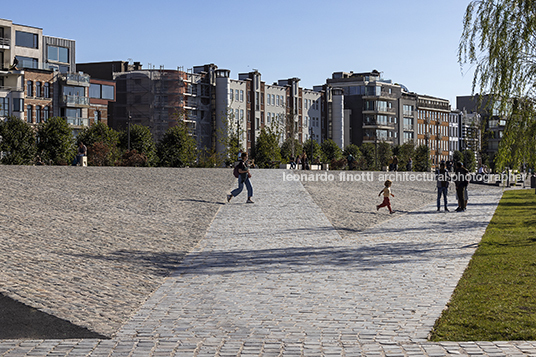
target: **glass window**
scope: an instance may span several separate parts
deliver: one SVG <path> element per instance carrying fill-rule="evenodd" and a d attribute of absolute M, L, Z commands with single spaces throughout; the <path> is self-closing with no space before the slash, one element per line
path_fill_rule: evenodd
<path fill-rule="evenodd" d="M 0 117 L 5 117 L 9 115 L 9 98 L 5 97 L 4 98 L 0 98 Z"/>
<path fill-rule="evenodd" d="M 20 31 L 16 31 L 16 46 L 27 47 L 29 48 L 33 48 L 37 49 L 38 47 L 38 35 L 36 34 Z"/>
<path fill-rule="evenodd" d="M 80 96 L 84 97 L 85 95 L 85 89 L 84 87 L 68 86 L 64 86 L 63 89 L 63 95 Z"/>
<path fill-rule="evenodd" d="M 69 63 L 69 50 L 68 48 L 49 45 L 47 47 L 47 58 L 49 61 L 53 61 L 65 63 Z"/>
<path fill-rule="evenodd" d="M 41 121 L 41 106 L 36 106 L 36 111 L 35 109 L 36 115 L 36 123 L 40 123 Z"/>
<path fill-rule="evenodd" d="M 18 67 L 21 68 L 32 68 L 37 69 L 38 67 L 38 60 L 35 58 L 24 57 L 20 56 L 16 56 L 16 58 L 18 62 Z"/>
<path fill-rule="evenodd" d="M 44 98 L 50 98 L 50 85 L 47 81 L 47 83 L 45 83 L 43 89 L 44 89 L 43 92 L 44 92 L 43 95 Z"/>
<path fill-rule="evenodd" d="M 89 97 L 92 98 L 99 98 L 101 97 L 100 93 L 101 87 L 99 84 L 90 84 L 89 91 Z"/>
<path fill-rule="evenodd" d="M 115 99 L 114 94 L 114 86 L 107 85 L 103 85 L 101 86 L 102 94 L 102 99 L 106 99 L 113 100 Z"/>
<path fill-rule="evenodd" d="M 27 121 L 28 123 L 32 123 L 32 107 L 33 106 L 29 105 L 28 104 L 26 113 Z"/>
<path fill-rule="evenodd" d="M 242 90 L 240 90 L 240 101 L 243 102 L 244 100 L 244 91 Z"/>
<path fill-rule="evenodd" d="M 30 81 L 27 81 L 26 91 L 26 95 L 30 97 L 34 96 L 33 95 L 33 82 L 29 80 Z"/>
<path fill-rule="evenodd" d="M 38 97 L 42 97 L 42 83 L 40 82 L 36 82 L 35 85 L 35 93 L 36 91 L 35 96 Z"/>
<path fill-rule="evenodd" d="M 42 118 L 43 122 L 46 122 L 48 119 L 50 114 L 49 111 L 49 107 L 47 106 L 46 105 L 43 109 Z"/>
<path fill-rule="evenodd" d="M 24 99 L 20 98 L 13 98 L 13 111 L 16 112 L 20 112 L 24 110 Z"/>
<path fill-rule="evenodd" d="M 230 93 L 230 100 L 232 103 L 233 99 L 234 89 L 233 91 L 231 88 Z"/>

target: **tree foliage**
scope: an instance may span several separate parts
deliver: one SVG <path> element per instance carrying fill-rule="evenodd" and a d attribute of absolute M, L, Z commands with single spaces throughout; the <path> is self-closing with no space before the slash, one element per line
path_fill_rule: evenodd
<path fill-rule="evenodd" d="M 52 117 L 45 122 L 38 125 L 38 141 L 37 145 L 38 153 L 45 162 L 50 162 L 57 165 L 64 165 L 68 164 L 74 159 L 76 152 L 75 144 L 73 134 L 71 128 L 64 118 L 58 117 Z"/>
<path fill-rule="evenodd" d="M 291 158 L 295 159 L 299 154 L 303 152 L 303 147 L 300 142 L 296 139 L 293 139 L 289 137 L 285 140 L 281 146 L 281 155 L 282 159 L 288 162 Z"/>
<path fill-rule="evenodd" d="M 36 139 L 34 130 L 29 124 L 15 117 L 9 117 L 4 121 L 0 121 L 0 152 L 4 152 L 1 160 L 2 164 L 19 165 L 28 165 L 33 163 L 36 153 Z"/>
<path fill-rule="evenodd" d="M 471 150 L 468 149 L 463 151 L 462 156 L 463 154 L 463 163 L 465 167 L 465 168 L 471 172 L 475 171 L 476 162 L 475 157 L 475 153 Z"/>
<path fill-rule="evenodd" d="M 408 163 L 410 158 L 413 160 L 415 157 L 415 151 L 416 153 L 414 142 L 412 141 L 408 141 L 403 144 L 397 147 L 397 152 L 396 154 L 398 158 L 399 162 L 399 170 L 406 170 L 407 166 Z"/>
<path fill-rule="evenodd" d="M 303 149 L 301 154 L 306 153 L 308 160 L 308 164 L 316 163 L 317 160 L 322 158 L 322 150 L 320 144 L 315 140 L 310 138 L 304 142 L 303 145 Z"/>
<path fill-rule="evenodd" d="M 331 139 L 326 139 L 321 145 L 322 156 L 321 157 L 323 162 L 327 162 L 328 163 L 332 162 L 332 160 L 336 160 L 340 159 L 342 155 L 342 151 L 335 142 Z"/>
<path fill-rule="evenodd" d="M 536 81 L 536 0 L 480 0 L 471 2 L 467 7 L 464 19 L 464 29 L 461 37 L 458 54 L 460 65 L 468 64 L 475 67 L 473 83 L 473 94 L 477 89 L 482 93 L 489 93 L 492 98 L 493 106 L 509 118 L 495 160 L 498 170 L 506 166 L 516 167 L 525 162 L 534 167 L 536 166 L 536 89 L 534 85 Z"/>
<path fill-rule="evenodd" d="M 430 153 L 430 149 L 427 145 L 423 144 L 417 147 L 415 151 L 415 155 L 414 166 L 415 171 L 426 172 L 430 170 L 431 166 Z"/>
<path fill-rule="evenodd" d="M 388 143 L 384 141 L 382 141 L 377 144 L 378 158 L 378 163 L 380 167 L 388 166 L 389 162 L 393 155 L 392 154 L 392 149 L 391 144 Z"/>
<path fill-rule="evenodd" d="M 281 155 L 279 145 L 279 136 L 271 127 L 265 127 L 261 129 L 260 136 L 256 139 L 255 152 L 254 159 L 255 157 L 255 164 L 262 168 L 271 167 L 273 162 L 281 162 Z"/>
<path fill-rule="evenodd" d="M 376 159 L 376 149 L 374 144 L 370 143 L 364 143 L 360 146 L 360 150 L 362 154 L 362 158 L 359 162 L 359 168 L 362 170 L 377 170 Z"/>
<path fill-rule="evenodd" d="M 192 136 L 189 135 L 187 128 L 184 122 L 179 122 L 178 125 L 172 127 L 167 130 L 157 146 L 157 152 L 159 159 L 159 166 L 172 167 L 182 167 L 192 165 L 196 159 L 196 143 Z"/>
<path fill-rule="evenodd" d="M 155 166 L 158 160 L 156 152 L 156 146 L 149 128 L 146 126 L 136 124 L 131 126 L 130 131 L 130 150 L 136 150 L 136 155 L 143 155 L 146 159 L 144 166 Z M 127 130 L 120 132 L 120 148 L 128 152 L 128 128 Z"/>
<path fill-rule="evenodd" d="M 101 122 L 99 122 L 87 128 L 86 128 L 80 132 L 76 139 L 77 146 L 81 142 L 87 146 L 88 150 L 88 165 L 97 166 L 113 166 L 120 156 L 120 151 L 118 147 L 119 141 L 119 133 Z"/>

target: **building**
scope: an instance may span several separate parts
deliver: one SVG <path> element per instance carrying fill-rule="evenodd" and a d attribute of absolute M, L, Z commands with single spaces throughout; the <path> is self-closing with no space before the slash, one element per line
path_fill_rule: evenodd
<path fill-rule="evenodd" d="M 357 73 L 351 72 L 335 72 L 324 87 L 327 113 L 326 137 L 334 139 L 342 148 L 350 144 L 356 144 L 386 142 L 396 146 L 412 141 L 417 145 L 425 144 L 430 148 L 430 157 L 433 165 L 437 165 L 441 160 L 448 160 L 450 143 L 449 134 L 449 125 L 450 105 L 448 100 L 411 92 L 404 86 L 382 78 L 380 72 L 374 70 L 370 72 Z"/>
<path fill-rule="evenodd" d="M 449 117 L 449 158 L 453 157 L 455 151 L 460 151 L 460 145 L 459 141 L 460 135 L 461 111 L 455 109 L 451 111 Z"/>
<path fill-rule="evenodd" d="M 90 124 L 90 117 L 95 118 L 95 109 L 101 117 L 108 110 L 102 111 L 103 102 L 93 102 L 99 107 L 90 111 L 90 75 L 76 72 L 76 52 L 75 41 L 56 37 L 44 36 L 42 28 L 14 24 L 9 20 L 0 19 L 0 58 L 2 66 L 0 73 L 0 117 L 14 116 L 34 125 L 44 121 L 53 116 L 63 117 L 72 127 L 74 135 Z"/>
<path fill-rule="evenodd" d="M 99 122 L 101 122 L 108 125 L 109 114 L 113 109 L 113 103 L 115 103 L 115 82 L 110 80 L 96 79 L 90 78 L 88 117 L 90 126 Z"/>
<path fill-rule="evenodd" d="M 465 114 L 467 118 L 467 135 L 474 136 L 480 134 L 480 146 L 482 151 L 489 156 L 491 162 L 494 156 L 498 152 L 499 143 L 503 136 L 507 121 L 507 117 L 498 111 L 499 104 L 495 104 L 492 108 L 492 98 L 488 95 L 478 95 L 474 96 L 457 96 L 457 108 Z M 479 132 L 474 132 L 476 124 L 479 123 Z"/>
<path fill-rule="evenodd" d="M 321 143 L 321 114 L 322 92 L 299 87 L 300 78 L 294 78 L 284 79 L 270 85 L 262 81 L 261 74 L 258 70 L 239 74 L 237 81 L 230 78 L 230 71 L 225 69 L 217 69 L 216 74 L 216 126 L 218 135 L 225 136 L 237 134 L 242 150 L 250 152 L 255 146 L 256 139 L 263 128 L 269 128 L 280 134 L 280 141 L 281 145 L 287 138 L 293 138 L 302 143 L 306 141 L 311 137 Z M 218 140 L 217 145 L 217 151 L 222 153 L 225 149 L 223 140 Z"/>

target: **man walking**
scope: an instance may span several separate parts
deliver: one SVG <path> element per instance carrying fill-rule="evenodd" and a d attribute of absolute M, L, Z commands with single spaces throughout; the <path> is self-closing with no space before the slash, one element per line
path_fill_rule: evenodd
<path fill-rule="evenodd" d="M 440 211 L 441 201 L 442 194 L 444 198 L 444 203 L 445 211 L 449 211 L 448 207 L 448 203 L 447 199 L 449 182 L 450 180 L 450 176 L 448 172 L 445 167 L 445 163 L 441 161 L 440 168 L 436 171 L 437 189 L 437 211 Z"/>
<path fill-rule="evenodd" d="M 466 210 L 468 196 L 467 192 L 468 180 L 467 176 L 469 172 L 468 171 L 461 162 L 456 162 L 456 168 L 455 172 L 456 176 L 456 188 L 458 203 L 458 208 L 455 210 L 458 212 L 462 212 Z"/>
<path fill-rule="evenodd" d="M 246 185 L 248 196 L 246 203 L 255 203 L 251 199 L 253 195 L 253 189 L 250 180 L 251 175 L 247 161 L 249 155 L 246 152 L 242 153 L 242 157 L 241 161 L 237 164 L 238 176 L 238 188 L 234 189 L 227 197 L 227 203 L 234 197 L 238 196 L 242 192 L 244 184 Z"/>

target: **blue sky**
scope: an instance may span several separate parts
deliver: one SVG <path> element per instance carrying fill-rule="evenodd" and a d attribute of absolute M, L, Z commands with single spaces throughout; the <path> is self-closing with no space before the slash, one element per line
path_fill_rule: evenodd
<path fill-rule="evenodd" d="M 293 77 L 301 78 L 301 87 L 309 88 L 321 84 L 335 72 L 342 71 L 366 72 L 375 69 L 383 73 L 383 77 L 405 85 L 410 91 L 449 99 L 454 109 L 456 95 L 470 95 L 473 71 L 467 66 L 461 68 L 457 61 L 457 50 L 462 28 L 462 19 L 469 0 L 452 0 L 448 2 L 433 0 L 378 0 L 374 1 L 350 0 L 271 0 L 265 1 L 245 0 L 137 1 L 51 1 L 26 1 L 23 8 L 17 1 L 9 1 L 2 5 L 0 17 L 20 24 L 41 27 L 46 35 L 76 40 L 78 62 L 92 62 L 118 60 L 140 61 L 146 69 L 149 63 L 157 67 L 163 65 L 166 69 L 187 68 L 212 62 L 220 68 L 231 69 L 231 78 L 238 78 L 238 74 L 255 69 L 260 71 L 265 82 L 270 84 L 278 80 Z"/>

